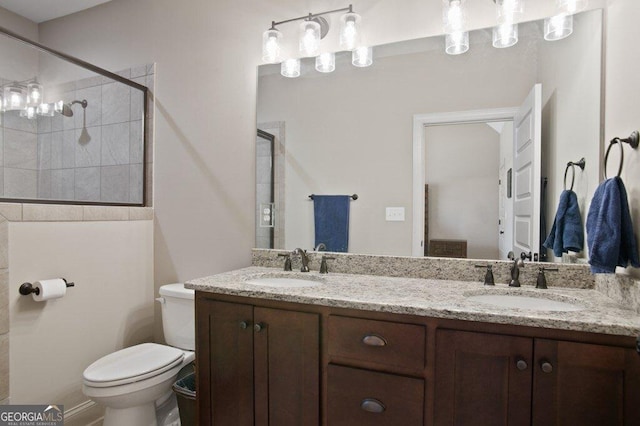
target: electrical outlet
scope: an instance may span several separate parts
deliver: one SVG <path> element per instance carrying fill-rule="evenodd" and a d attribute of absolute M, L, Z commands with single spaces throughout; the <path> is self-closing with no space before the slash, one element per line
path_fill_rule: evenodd
<path fill-rule="evenodd" d="M 386 210 L 386 221 L 405 221 L 405 208 L 403 207 L 387 207 Z"/>

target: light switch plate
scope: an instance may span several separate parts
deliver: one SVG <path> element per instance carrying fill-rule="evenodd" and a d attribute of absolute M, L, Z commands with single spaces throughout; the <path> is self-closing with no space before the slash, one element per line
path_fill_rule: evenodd
<path fill-rule="evenodd" d="M 403 207 L 387 207 L 386 210 L 386 221 L 405 221 L 405 208 Z"/>

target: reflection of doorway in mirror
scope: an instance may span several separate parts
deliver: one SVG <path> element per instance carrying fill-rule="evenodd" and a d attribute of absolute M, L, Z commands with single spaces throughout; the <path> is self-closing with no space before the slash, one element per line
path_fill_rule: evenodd
<path fill-rule="evenodd" d="M 284 248 L 285 211 L 284 192 L 284 174 L 285 128 L 284 122 L 258 123 L 258 135 L 256 141 L 256 205 L 255 248 L 265 248 L 280 249 Z M 269 206 L 269 226 L 265 226 L 265 206 Z"/>

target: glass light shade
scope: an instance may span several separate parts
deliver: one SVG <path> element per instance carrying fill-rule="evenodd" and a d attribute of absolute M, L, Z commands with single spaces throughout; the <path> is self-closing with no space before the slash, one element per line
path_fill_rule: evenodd
<path fill-rule="evenodd" d="M 19 112 L 20 117 L 25 117 L 28 119 L 32 119 L 36 118 L 36 107 L 32 106 L 29 106 Z"/>
<path fill-rule="evenodd" d="M 560 12 L 572 15 L 585 10 L 588 4 L 588 0 L 557 0 L 557 5 Z"/>
<path fill-rule="evenodd" d="M 497 20 L 499 25 L 506 23 L 515 23 L 524 12 L 524 0 L 496 0 L 496 6 Z"/>
<path fill-rule="evenodd" d="M 285 77 L 291 78 L 295 78 L 300 76 L 300 59 L 287 59 L 281 63 L 281 75 Z"/>
<path fill-rule="evenodd" d="M 62 113 L 63 111 L 64 106 L 64 102 L 61 100 L 54 103 L 54 111 L 58 113 Z"/>
<path fill-rule="evenodd" d="M 282 61 L 281 54 L 281 43 L 282 33 L 276 29 L 271 29 L 263 32 L 262 58 L 265 63 L 278 63 Z"/>
<path fill-rule="evenodd" d="M 27 105 L 30 106 L 36 107 L 42 102 L 43 96 L 43 86 L 36 81 L 28 84 L 27 87 Z"/>
<path fill-rule="evenodd" d="M 3 109 L 4 111 L 21 110 L 26 107 L 26 88 L 18 84 L 15 84 L 4 87 L 4 98 Z"/>
<path fill-rule="evenodd" d="M 457 32 L 452 34 L 447 34 L 445 37 L 445 50 L 447 54 L 453 55 L 457 55 L 465 53 L 469 50 L 469 32 Z"/>
<path fill-rule="evenodd" d="M 328 53 L 323 53 L 315 58 L 315 68 L 318 72 L 327 73 L 333 72 L 335 69 L 335 53 L 331 52 L 326 52 Z"/>
<path fill-rule="evenodd" d="M 506 23 L 493 28 L 493 47 L 498 48 L 505 48 L 510 47 L 514 45 L 518 42 L 518 24 L 512 24 Z"/>
<path fill-rule="evenodd" d="M 321 28 L 319 23 L 312 21 L 303 21 L 300 26 L 299 51 L 303 56 L 310 57 L 316 56 L 319 54 L 320 38 L 320 30 Z"/>
<path fill-rule="evenodd" d="M 372 47 L 359 47 L 352 51 L 352 64 L 357 67 L 367 67 L 372 65 Z"/>
<path fill-rule="evenodd" d="M 555 41 L 563 39 L 572 34 L 573 30 L 573 16 L 562 14 L 545 19 L 544 24 L 544 39 L 548 41 Z"/>
<path fill-rule="evenodd" d="M 445 34 L 449 34 L 463 31 L 466 24 L 466 14 L 464 6 L 466 0 L 443 0 L 443 25 Z"/>
<path fill-rule="evenodd" d="M 55 108 L 54 103 L 42 103 L 37 107 L 36 112 L 37 114 L 43 116 L 47 116 L 51 117 L 54 116 L 55 112 Z"/>
<path fill-rule="evenodd" d="M 360 14 L 352 13 L 347 13 L 341 16 L 340 41 L 340 46 L 342 49 L 351 51 L 354 50 L 360 41 L 359 24 L 361 20 Z"/>

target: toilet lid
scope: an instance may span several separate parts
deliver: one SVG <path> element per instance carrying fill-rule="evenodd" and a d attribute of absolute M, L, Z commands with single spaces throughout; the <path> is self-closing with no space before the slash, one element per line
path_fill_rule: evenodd
<path fill-rule="evenodd" d="M 180 364 L 184 356 L 184 352 L 179 349 L 153 343 L 144 343 L 117 351 L 101 358 L 89 366 L 83 373 L 85 383 L 91 386 L 98 387 L 115 386 L 138 381 L 158 375 Z"/>

